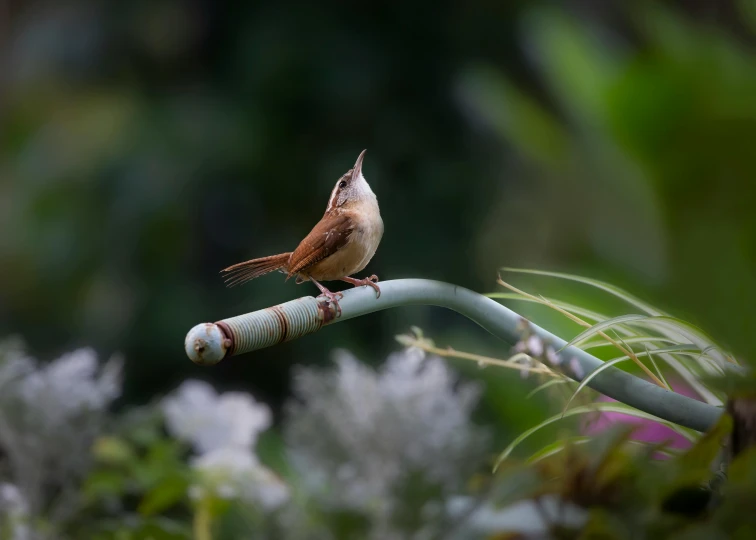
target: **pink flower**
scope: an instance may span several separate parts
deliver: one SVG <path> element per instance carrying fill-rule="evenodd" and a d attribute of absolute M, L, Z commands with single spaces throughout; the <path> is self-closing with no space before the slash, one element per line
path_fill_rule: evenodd
<path fill-rule="evenodd" d="M 601 412 L 597 418 L 585 422 L 581 430 L 584 435 L 592 435 L 600 433 L 613 425 L 621 423 L 637 426 L 630 439 L 644 442 L 655 443 L 667 442 L 668 447 L 674 449 L 684 449 L 692 446 L 690 441 L 670 428 L 658 422 L 640 418 L 621 413 L 609 412 Z M 694 399 L 699 399 L 692 390 L 682 385 L 672 385 L 673 390 Z M 610 402 L 617 401 L 602 395 L 597 401 Z M 664 454 L 656 454 L 657 459 L 667 459 Z"/>

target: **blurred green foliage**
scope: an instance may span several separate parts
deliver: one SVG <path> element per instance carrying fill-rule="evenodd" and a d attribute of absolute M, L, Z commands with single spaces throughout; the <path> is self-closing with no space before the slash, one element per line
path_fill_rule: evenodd
<path fill-rule="evenodd" d="M 270 2 L 243 4 L 167 0 L 163 2 L 14 4 L 3 40 L 9 67 L 2 111 L 0 245 L 0 329 L 21 333 L 40 355 L 47 356 L 80 342 L 105 351 L 122 350 L 127 358 L 127 396 L 139 402 L 191 374 L 243 383 L 265 398 L 282 400 L 292 361 L 323 362 L 334 342 L 357 350 L 387 352 L 391 336 L 410 322 L 431 316 L 442 326 L 459 319 L 420 310 L 368 319 L 208 371 L 190 365 L 181 351 L 183 337 L 190 326 L 318 292 L 309 286 L 298 287 L 272 276 L 241 289 L 225 290 L 217 271 L 243 259 L 292 249 L 321 216 L 334 180 L 350 166 L 359 151 L 368 147 L 366 173 L 383 206 L 388 228 L 383 245 L 370 269 L 384 279 L 420 275 L 481 287 L 493 279 L 489 268 L 482 280 L 465 256 L 495 185 L 485 172 L 494 154 L 483 149 L 471 135 L 452 92 L 456 59 L 488 49 L 501 58 L 511 47 L 510 33 L 486 21 L 493 42 L 480 42 L 478 23 L 490 15 L 489 8 L 444 7 L 437 24 L 425 24 L 429 3 L 410 6 L 318 6 L 305 3 L 289 8 Z M 494 8 L 502 21 L 510 21 L 514 6 Z M 467 189 L 468 178 L 480 178 L 476 190 Z"/>
<path fill-rule="evenodd" d="M 390 358 L 378 373 L 343 352 L 334 370 L 299 369 L 295 394 L 285 417 L 283 441 L 274 433 L 260 433 L 259 443 L 247 448 L 249 430 L 265 429 L 258 415 L 268 408 L 241 393 L 218 394 L 196 381 L 188 381 L 163 401 L 113 417 L 92 445 L 93 462 L 70 492 L 74 512 L 63 519 L 48 510 L 31 513 L 23 504 L 25 492 L 5 479 L 0 484 L 0 528 L 10 539 L 89 538 L 101 540 L 267 538 L 308 539 L 397 538 L 494 539 L 513 534 L 520 538 L 749 538 L 756 523 L 750 509 L 755 501 L 756 459 L 754 448 L 736 448 L 734 433 L 752 423 L 752 416 L 734 420 L 728 414 L 684 451 L 671 451 L 662 442 L 647 444 L 633 442 L 638 427 L 620 424 L 589 438 L 570 438 L 530 457 L 527 463 L 509 458 L 493 476 L 481 470 L 486 429 L 469 421 L 477 396 L 476 385 L 458 384 L 443 360 L 409 349 Z M 62 463 L 78 457 L 60 451 L 59 436 L 46 436 L 51 451 Z M 81 428 L 73 416 L 61 423 L 73 436 Z M 16 442 L 3 439 L 3 450 L 13 454 Z M 751 398 L 739 401 L 753 415 L 755 401 Z M 42 437 L 33 428 L 22 434 L 31 441 Z M 19 413 L 36 405 L 31 401 L 17 405 Z M 654 459 L 660 450 L 671 455 L 671 459 Z M 70 357 L 55 360 L 61 368 L 72 361 Z M 8 357 L 1 367 L 7 370 L 14 360 Z M 67 397 L 60 395 L 58 405 L 63 406 Z M 26 381 L 39 375 L 32 370 Z"/>
<path fill-rule="evenodd" d="M 745 363 L 756 357 L 756 213 L 756 157 L 751 148 L 756 137 L 756 4 L 751 0 L 705 3 L 683 0 L 663 2 L 575 1 L 361 4 L 218 3 L 186 0 L 103 2 L 85 1 L 3 3 L 0 19 L 0 335 L 20 333 L 40 358 L 83 345 L 125 353 L 125 403 L 144 403 L 189 377 L 217 380 L 219 387 L 243 388 L 276 408 L 288 395 L 292 364 L 322 364 L 336 345 L 376 363 L 395 347 L 393 336 L 416 324 L 443 345 L 502 358 L 508 350 L 458 315 L 421 307 L 366 316 L 301 339 L 206 369 L 191 365 L 180 346 L 189 327 L 317 292 L 270 276 L 233 291 L 224 288 L 218 270 L 243 259 L 291 249 L 320 217 L 334 181 L 366 147 L 365 171 L 382 207 L 387 234 L 369 270 L 384 279 L 425 276 L 491 292 L 499 266 L 565 270 L 614 283 L 701 327 Z M 589 514 L 585 536 L 705 538 L 751 536 L 755 455 L 750 450 L 735 458 L 723 493 L 698 489 L 708 479 L 717 437 L 705 437 L 680 459 L 649 464 L 648 455 L 629 452 L 619 430 L 563 450 L 527 469 L 482 481 L 502 508 L 516 501 L 558 495 Z M 278 525 L 259 513 L 208 497 L 200 504 L 191 497 L 188 449 L 167 436 L 152 406 L 108 429 L 93 449 L 96 465 L 81 488 L 84 504 L 72 534 L 105 538 L 185 538 L 212 525 L 217 538 L 254 525 L 276 537 Z M 467 377 L 485 381 L 478 421 L 496 427 L 492 442 L 497 450 L 555 410 L 544 393 L 531 400 L 519 375 L 470 365 L 459 365 Z M 325 536 L 367 529 L 370 513 L 329 508 L 324 498 L 311 508 L 293 507 L 290 522 L 319 528 Z M 618 312 L 616 303 L 568 284 L 521 275 L 522 288 L 609 314 Z M 267 434 L 258 445 L 261 460 L 300 489 L 277 435 Z M 535 304 L 517 304 L 518 311 L 560 335 L 574 335 L 578 328 L 560 315 Z M 396 509 L 397 523 L 414 526 L 419 512 L 410 505 Z M 402 496 L 419 506 L 434 497 L 408 489 Z M 726 383 L 749 396 L 753 380 L 727 379 Z M 554 440 L 539 432 L 528 445 L 536 448 Z M 480 494 L 474 479 L 462 492 Z M 575 530 L 559 530 L 560 537 L 578 537 Z M 303 436 L 300 448 L 315 447 Z"/>
<path fill-rule="evenodd" d="M 751 147 L 756 135 L 756 74 L 753 3 L 746 0 L 703 7 L 694 2 L 503 2 L 315 5 L 239 4 L 167 0 L 159 2 L 11 3 L 3 14 L 0 40 L 5 64 L 0 119 L 0 331 L 22 334 L 41 357 L 83 344 L 126 354 L 126 401 L 141 402 L 188 376 L 214 378 L 226 386 L 243 386 L 271 404 L 280 403 L 288 393 L 289 368 L 294 362 L 323 363 L 335 343 L 375 362 L 394 346 L 390 337 L 415 323 L 460 348 L 501 355 L 501 345 L 456 316 L 436 309 L 414 308 L 371 316 L 207 370 L 189 364 L 180 346 L 190 326 L 317 292 L 270 275 L 239 289 L 225 290 L 217 270 L 242 259 L 291 249 L 321 215 L 333 181 L 367 147 L 366 175 L 381 202 L 387 234 L 369 270 L 384 279 L 414 276 L 441 279 L 483 291 L 492 290 L 499 265 L 565 269 L 615 282 L 704 327 L 738 355 L 754 357 L 756 278 L 756 164 Z M 486 374 L 500 417 L 524 428 L 542 413 L 536 406 L 519 410 L 510 378 L 500 383 Z M 547 314 L 557 332 L 565 323 Z"/>
<path fill-rule="evenodd" d="M 756 202 L 756 165 L 750 143 L 756 136 L 756 76 L 752 26 L 749 40 L 738 40 L 731 28 L 724 28 L 677 13 L 656 3 L 638 3 L 623 10 L 636 35 L 630 42 L 611 28 L 557 9 L 532 9 L 524 19 L 525 37 L 537 75 L 551 98 L 547 101 L 534 99 L 515 80 L 488 64 L 470 68 L 463 82 L 471 106 L 518 155 L 512 166 L 521 180 L 530 181 L 517 204 L 504 203 L 503 210 L 489 228 L 489 242 L 515 250 L 522 238 L 510 231 L 542 229 L 542 240 L 530 247 L 535 266 L 553 265 L 555 252 L 559 263 L 588 268 L 591 275 L 609 274 L 638 290 L 643 287 L 661 306 L 670 307 L 707 329 L 745 358 L 753 359 L 756 346 L 748 331 L 756 322 L 749 307 L 756 299 L 756 221 L 750 209 Z"/>

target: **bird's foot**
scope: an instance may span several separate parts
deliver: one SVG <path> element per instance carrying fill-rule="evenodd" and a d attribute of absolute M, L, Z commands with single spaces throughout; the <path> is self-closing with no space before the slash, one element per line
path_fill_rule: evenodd
<path fill-rule="evenodd" d="M 347 277 L 341 278 L 342 280 L 355 286 L 355 287 L 362 286 L 369 286 L 373 288 L 376 292 L 376 298 L 379 298 L 381 293 L 379 286 L 377 285 L 378 279 L 377 275 L 374 274 L 369 277 L 364 279 L 358 279 Z"/>
<path fill-rule="evenodd" d="M 334 293 L 326 289 L 321 294 L 326 297 L 331 304 L 336 308 L 337 313 L 337 317 L 341 317 L 341 310 L 340 306 L 338 302 L 344 295 L 340 292 Z"/>
<path fill-rule="evenodd" d="M 318 282 L 311 278 L 309 279 L 318 287 L 321 292 L 321 295 L 325 297 L 335 308 L 337 313 L 337 318 L 341 316 L 341 309 L 338 300 L 344 297 L 341 292 L 332 292 Z"/>

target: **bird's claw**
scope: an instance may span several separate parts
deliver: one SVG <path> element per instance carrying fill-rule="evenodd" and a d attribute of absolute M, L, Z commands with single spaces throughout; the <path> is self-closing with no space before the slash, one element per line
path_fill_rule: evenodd
<path fill-rule="evenodd" d="M 360 280 L 360 285 L 371 286 L 376 292 L 376 298 L 379 298 L 381 293 L 380 288 L 377 284 L 379 280 L 377 275 L 374 274 L 369 277 L 362 280 Z"/>
<path fill-rule="evenodd" d="M 335 293 L 328 290 L 322 291 L 322 295 L 335 307 L 336 311 L 336 318 L 340 317 L 342 312 L 340 306 L 338 302 L 339 299 L 343 298 L 343 294 L 340 292 Z"/>

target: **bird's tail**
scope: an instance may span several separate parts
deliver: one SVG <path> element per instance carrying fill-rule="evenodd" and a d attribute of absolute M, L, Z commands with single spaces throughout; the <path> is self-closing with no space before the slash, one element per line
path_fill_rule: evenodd
<path fill-rule="evenodd" d="M 224 275 L 227 286 L 231 287 L 242 284 L 268 273 L 285 268 L 288 263 L 291 253 L 289 252 L 242 262 L 226 268 L 220 272 Z"/>

